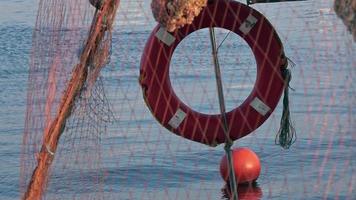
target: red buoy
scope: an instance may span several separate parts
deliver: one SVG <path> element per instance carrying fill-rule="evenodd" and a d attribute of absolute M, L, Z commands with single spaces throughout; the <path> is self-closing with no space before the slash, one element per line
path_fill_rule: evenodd
<path fill-rule="evenodd" d="M 236 178 L 236 182 L 239 184 L 244 183 L 250 183 L 254 181 L 259 177 L 261 169 L 261 166 L 259 158 L 253 151 L 247 148 L 236 148 L 232 150 L 233 166 Z M 228 163 L 226 155 L 221 159 L 220 166 L 220 173 L 222 177 L 225 181 L 228 181 L 229 177 L 229 172 Z"/>

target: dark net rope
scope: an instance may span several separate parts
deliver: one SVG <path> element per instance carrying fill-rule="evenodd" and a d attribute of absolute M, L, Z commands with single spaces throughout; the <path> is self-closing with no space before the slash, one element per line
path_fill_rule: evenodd
<path fill-rule="evenodd" d="M 282 70 L 282 75 L 285 81 L 284 95 L 283 100 L 283 110 L 281 119 L 280 124 L 280 128 L 276 136 L 275 143 L 281 146 L 285 149 L 289 149 L 291 145 L 295 142 L 296 138 L 296 133 L 295 129 L 291 120 L 289 105 L 289 84 L 291 80 L 292 75 L 290 69 L 286 68 L 285 68 L 283 69 Z"/>

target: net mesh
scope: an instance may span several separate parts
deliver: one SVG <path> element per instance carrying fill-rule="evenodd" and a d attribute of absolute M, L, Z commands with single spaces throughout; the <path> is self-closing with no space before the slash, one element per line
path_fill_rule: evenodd
<path fill-rule="evenodd" d="M 27 102 L 28 102 L 23 145 L 23 154 L 21 174 L 21 188 L 24 189 L 29 180 L 36 165 L 37 158 L 36 157 L 42 145 L 44 131 L 49 127 L 51 122 L 56 115 L 60 99 L 70 78 L 71 72 L 75 64 L 79 62 L 79 53 L 86 39 L 88 30 L 90 26 L 93 13 L 86 1 L 79 1 L 75 3 L 70 3 L 70 1 L 59 1 L 40 1 L 36 23 L 33 35 L 32 53 L 29 72 L 28 93 Z"/>
<path fill-rule="evenodd" d="M 148 37 L 156 24 L 151 13 L 151 1 L 146 0 L 120 1 L 112 34 L 106 33 L 99 49 L 106 49 L 99 55 L 110 55 L 110 60 L 95 60 L 102 65 L 107 64 L 100 72 L 92 71 L 77 98 L 62 134 L 51 168 L 44 199 L 215 199 L 228 198 L 229 193 L 219 174 L 219 161 L 224 154 L 222 146 L 214 148 L 186 140 L 169 132 L 156 121 L 145 104 L 138 81 L 141 55 Z M 262 168 L 257 187 L 239 186 L 238 191 L 239 199 L 322 199 L 354 199 L 356 138 L 354 133 L 355 125 L 355 87 L 353 81 L 355 74 L 355 46 L 349 33 L 333 11 L 333 0 L 312 1 L 266 4 L 258 4 L 251 6 L 263 13 L 276 29 L 283 43 L 286 55 L 297 65 L 291 69 L 293 76 L 290 86 L 296 90 L 289 93 L 292 119 L 298 134 L 297 142 L 287 152 L 274 144 L 275 135 L 278 131 L 283 106 L 281 102 L 267 121 L 251 134 L 237 141 L 235 147 L 246 146 L 254 150 L 261 158 Z M 86 0 L 40 0 L 36 24 L 34 31 L 29 74 L 26 121 L 22 149 L 20 184 L 21 194 L 25 193 L 39 157 L 44 139 L 44 133 L 56 116 L 61 99 L 71 77 L 74 67 L 78 64 L 90 31 L 96 9 Z M 208 114 L 220 113 L 208 29 L 203 29 L 191 34 L 181 42 L 175 51 L 170 66 L 170 77 L 174 91 L 183 102 L 194 110 Z M 224 29 L 216 29 L 216 36 L 219 47 L 219 56 L 222 73 L 226 107 L 228 111 L 240 105 L 250 93 L 256 80 L 256 61 L 250 48 L 241 37 Z"/>

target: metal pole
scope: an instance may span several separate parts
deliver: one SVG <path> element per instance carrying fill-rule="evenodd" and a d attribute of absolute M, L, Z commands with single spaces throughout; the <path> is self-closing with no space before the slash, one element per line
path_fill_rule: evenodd
<path fill-rule="evenodd" d="M 214 61 L 216 80 L 218 94 L 219 100 L 220 110 L 222 118 L 223 125 L 223 129 L 225 134 L 225 138 L 226 138 L 224 149 L 227 155 L 229 172 L 229 182 L 233 200 L 237 200 L 238 199 L 237 192 L 237 187 L 235 175 L 233 167 L 233 160 L 232 156 L 231 147 L 233 145 L 233 141 L 230 139 L 229 135 L 228 124 L 226 114 L 225 104 L 223 90 L 221 75 L 220 66 L 219 64 L 217 48 L 215 38 L 215 32 L 213 27 L 210 27 L 209 29 L 212 48 L 212 53 Z"/>
<path fill-rule="evenodd" d="M 247 0 L 247 3 L 248 5 L 260 3 L 273 3 L 288 2 L 303 1 L 308 1 L 306 0 Z"/>

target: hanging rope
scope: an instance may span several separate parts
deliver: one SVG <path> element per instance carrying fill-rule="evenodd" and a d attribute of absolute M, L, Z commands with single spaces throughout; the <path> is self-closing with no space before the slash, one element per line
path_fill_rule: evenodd
<path fill-rule="evenodd" d="M 224 149 L 226 153 L 228 161 L 229 169 L 229 181 L 230 187 L 232 190 L 232 198 L 233 200 L 237 200 L 238 199 L 237 192 L 237 188 L 236 179 L 233 166 L 233 161 L 231 148 L 233 144 L 233 142 L 230 137 L 229 135 L 228 124 L 226 114 L 225 104 L 223 90 L 222 82 L 221 77 L 221 73 L 219 63 L 215 37 L 215 32 L 213 27 L 210 27 L 209 29 L 212 48 L 212 52 L 214 61 L 216 80 L 218 93 L 221 116 L 222 116 L 223 127 L 226 139 Z"/>
<path fill-rule="evenodd" d="M 294 128 L 290 117 L 289 100 L 289 84 L 291 80 L 291 73 L 290 69 L 286 68 L 282 69 L 282 75 L 285 81 L 284 95 L 283 100 L 283 111 L 280 123 L 280 128 L 276 136 L 275 143 L 281 146 L 285 149 L 289 149 L 291 145 L 295 142 L 296 138 L 296 133 L 295 128 Z"/>
<path fill-rule="evenodd" d="M 229 31 L 225 36 L 224 38 L 221 42 L 217 48 L 217 53 L 219 50 L 219 49 L 228 37 L 232 31 Z"/>

